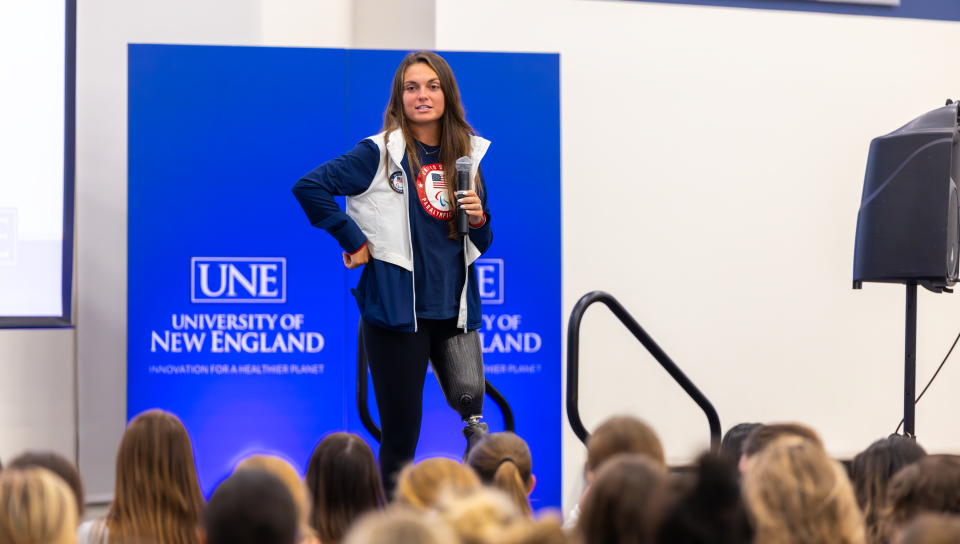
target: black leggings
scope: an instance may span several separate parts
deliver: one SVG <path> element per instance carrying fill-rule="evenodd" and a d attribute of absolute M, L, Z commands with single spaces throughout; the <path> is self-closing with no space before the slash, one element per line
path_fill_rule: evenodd
<path fill-rule="evenodd" d="M 485 388 L 482 354 L 478 332 L 473 330 L 466 334 L 456 327 L 457 317 L 445 320 L 417 319 L 418 332 L 399 332 L 375 326 L 362 320 L 362 339 L 370 370 L 379 413 L 382 436 L 379 453 L 379 464 L 384 487 L 391 493 L 396 484 L 397 472 L 407 463 L 413 460 L 419 437 L 422 415 L 423 388 L 429 359 L 449 405 L 460 414 L 462 419 L 481 415 Z"/>

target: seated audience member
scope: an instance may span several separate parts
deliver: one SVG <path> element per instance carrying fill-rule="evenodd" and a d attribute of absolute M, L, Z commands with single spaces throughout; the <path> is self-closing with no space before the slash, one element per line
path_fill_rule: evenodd
<path fill-rule="evenodd" d="M 78 509 L 78 519 L 82 519 L 85 509 L 85 503 L 82 482 L 77 467 L 70 461 L 61 455 L 50 451 L 29 451 L 16 457 L 7 466 L 12 469 L 22 469 L 34 467 L 44 468 L 54 473 L 67 483 L 74 495 Z"/>
<path fill-rule="evenodd" d="M 720 456 L 737 466 L 743 453 L 743 446 L 746 439 L 753 430 L 763 425 L 759 423 L 741 423 L 729 429 L 722 439 L 719 452 Z"/>
<path fill-rule="evenodd" d="M 279 457 L 266 455 L 254 455 L 243 460 L 236 467 L 234 472 L 253 469 L 266 471 L 279 479 L 286 487 L 294 501 L 296 508 L 297 519 L 299 520 L 297 542 L 306 543 L 317 543 L 317 534 L 310 525 L 308 520 L 310 512 L 310 499 L 304 484 L 295 468 L 288 462 Z"/>
<path fill-rule="evenodd" d="M 785 436 L 768 443 L 760 452 L 755 454 L 743 479 L 744 493 L 753 516 L 756 534 L 754 542 L 758 544 L 860 544 L 865 542 L 863 519 L 857 505 L 852 487 L 842 466 L 828 457 L 821 445 L 799 436 Z"/>
<path fill-rule="evenodd" d="M 925 451 L 914 440 L 898 435 L 892 435 L 874 443 L 854 458 L 851 467 L 851 475 L 857 500 L 865 519 L 868 544 L 885 544 L 881 524 L 881 514 L 886 509 L 888 484 L 891 478 L 903 467 L 926 455 Z"/>
<path fill-rule="evenodd" d="M 604 462 L 584 498 L 582 511 L 576 529 L 582 541 L 589 544 L 645 544 L 654 542 L 664 510 L 671 502 L 671 480 L 662 466 L 647 456 L 638 454 L 618 454 Z"/>
<path fill-rule="evenodd" d="M 531 524 L 530 518 L 521 511 L 508 495 L 498 490 L 488 488 L 477 490 L 467 496 L 446 495 L 440 498 L 436 506 L 440 516 L 452 529 L 462 544 L 503 544 Z"/>
<path fill-rule="evenodd" d="M 307 468 L 306 483 L 312 499 L 313 507 L 309 523 L 317 532 L 322 544 L 339 544 L 352 524 L 363 514 L 383 508 L 386 502 L 379 476 L 376 459 L 370 448 L 362 438 L 351 433 L 338 432 L 326 436 L 315 448 Z"/>
<path fill-rule="evenodd" d="M 401 509 L 396 509 L 386 512 L 372 512 L 363 516 L 353 525 L 344 538 L 344 544 L 459 544 L 457 537 L 445 523 L 440 523 L 435 519 L 428 520 L 419 513 Z"/>
<path fill-rule="evenodd" d="M 173 414 L 159 410 L 150 410 L 140 414 L 131 421 L 122 437 L 117 456 L 114 497 L 106 515 L 102 518 L 82 524 L 79 529 L 80 544 L 125 544 L 129 542 L 142 542 L 164 544 L 198 544 L 197 530 L 204 505 L 204 500 L 198 482 L 190 437 L 180 420 Z"/>
<path fill-rule="evenodd" d="M 957 516 L 926 514 L 921 514 L 903 530 L 898 544 L 960 544 L 960 520 Z"/>
<path fill-rule="evenodd" d="M 466 495 L 480 488 L 482 484 L 473 470 L 447 458 L 430 458 L 415 464 L 408 465 L 402 470 L 398 479 L 395 495 L 395 501 L 399 504 L 411 506 L 422 509 L 427 509 L 433 507 L 444 493 L 450 493 L 456 496 Z"/>
<path fill-rule="evenodd" d="M 297 541 L 298 521 L 297 506 L 286 485 L 275 475 L 260 469 L 244 469 L 236 472 L 218 486 L 211 497 L 205 512 L 201 534 L 203 544 L 293 544 Z"/>
<path fill-rule="evenodd" d="M 904 467 L 893 476 L 888 484 L 886 510 L 883 517 L 883 530 L 888 542 L 897 542 L 897 537 L 902 529 L 921 513 L 960 514 L 960 456 L 950 455 L 927 455 Z"/>
<path fill-rule="evenodd" d="M 585 477 L 588 487 L 592 483 L 595 473 L 606 460 L 615 455 L 624 453 L 641 454 L 646 456 L 654 463 L 666 469 L 665 457 L 662 445 L 654 431 L 643 422 L 633 416 L 614 416 L 604 421 L 589 438 L 587 444 L 587 458 Z M 563 527 L 569 529 L 575 527 L 580 516 L 583 500 L 588 490 L 582 496 L 580 504 L 576 505 L 568 515 Z"/>
<path fill-rule="evenodd" d="M 531 516 L 532 512 L 528 496 L 534 488 L 537 479 L 532 472 L 532 459 L 528 445 L 523 439 L 511 432 L 492 433 L 472 448 L 466 462 L 476 473 L 484 484 L 494 487 L 509 495 L 524 516 Z"/>
<path fill-rule="evenodd" d="M 823 444 L 819 436 L 812 428 L 796 423 L 784 423 L 780 424 L 762 425 L 750 432 L 743 444 L 739 465 L 740 472 L 745 473 L 749 466 L 750 460 L 768 444 L 780 438 L 794 436 L 805 439 L 822 449 Z"/>
<path fill-rule="evenodd" d="M 754 536 L 747 509 L 740 492 L 739 473 L 729 458 L 707 454 L 701 457 L 698 464 L 695 480 L 679 489 L 679 497 L 666 514 L 658 534 L 658 541 L 663 544 L 750 544 Z"/>
<path fill-rule="evenodd" d="M 52 472 L 42 468 L 15 469 L 8 467 L 0 474 L 0 544 L 72 544 L 76 543 L 77 509 L 73 493 L 65 482 Z"/>

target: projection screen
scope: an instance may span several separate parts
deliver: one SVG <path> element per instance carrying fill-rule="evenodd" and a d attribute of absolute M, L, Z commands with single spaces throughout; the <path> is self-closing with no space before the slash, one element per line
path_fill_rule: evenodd
<path fill-rule="evenodd" d="M 71 325 L 73 238 L 75 50 L 76 0 L 31 0 L 27 2 L 0 2 L 0 105 L 0 327 L 62 327 Z"/>

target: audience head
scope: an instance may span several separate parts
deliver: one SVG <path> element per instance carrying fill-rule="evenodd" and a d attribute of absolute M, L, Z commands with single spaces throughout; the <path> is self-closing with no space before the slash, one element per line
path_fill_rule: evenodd
<path fill-rule="evenodd" d="M 527 496 L 534 488 L 536 479 L 532 472 L 532 459 L 528 445 L 523 439 L 511 432 L 491 433 L 471 449 L 467 463 L 476 473 L 484 484 L 494 486 L 509 495 L 521 512 L 527 516 L 531 515 L 531 507 Z"/>
<path fill-rule="evenodd" d="M 13 469 L 24 469 L 34 467 L 45 468 L 60 477 L 72 490 L 78 509 L 78 518 L 83 518 L 85 503 L 82 482 L 76 465 L 61 455 L 51 451 L 28 451 L 15 458 L 9 463 L 8 468 Z"/>
<path fill-rule="evenodd" d="M 360 518 L 357 522 L 348 532 L 344 540 L 344 544 L 460 544 L 456 536 L 446 524 L 438 523 L 433 520 L 428 520 L 418 513 L 401 509 L 395 509 L 388 512 L 371 512 Z"/>
<path fill-rule="evenodd" d="M 264 470 L 251 468 L 238 471 L 220 484 L 212 495 L 204 516 L 204 528 L 207 544 L 294 544 L 297 539 L 298 520 L 296 504 L 287 487 L 278 477 Z"/>
<path fill-rule="evenodd" d="M 738 463 L 743 453 L 743 445 L 750 433 L 755 429 L 763 425 L 759 423 L 743 423 L 735 426 L 728 430 L 724 436 L 721 443 L 719 453 L 722 457 L 736 464 Z"/>
<path fill-rule="evenodd" d="M 0 474 L 0 541 L 4 544 L 75 544 L 78 519 L 76 502 L 72 491 L 64 481 L 52 472 L 42 468 L 13 469 L 9 467 Z"/>
<path fill-rule="evenodd" d="M 783 424 L 760 425 L 750 432 L 742 446 L 742 453 L 739 466 L 741 472 L 746 472 L 749 467 L 750 459 L 764 449 L 767 445 L 780 438 L 787 437 L 798 437 L 809 441 L 822 449 L 823 444 L 820 438 L 814 430 L 806 426 L 795 423 L 781 423 Z"/>
<path fill-rule="evenodd" d="M 466 495 L 482 486 L 474 471 L 448 458 L 430 458 L 415 464 L 408 465 L 401 471 L 397 485 L 395 499 L 398 503 L 424 509 L 434 506 L 443 494 L 450 493 L 456 496 Z"/>
<path fill-rule="evenodd" d="M 768 443 L 752 460 L 744 478 L 745 495 L 755 520 L 756 544 L 855 544 L 864 542 L 863 519 L 857 506 L 852 487 L 843 468 L 836 462 L 830 459 L 819 444 L 799 436 L 786 436 Z"/>
<path fill-rule="evenodd" d="M 754 536 L 747 509 L 740 492 L 739 473 L 726 457 L 705 455 L 699 461 L 695 482 L 682 491 L 676 502 L 666 514 L 658 534 L 658 541 L 664 544 L 750 544 Z"/>
<path fill-rule="evenodd" d="M 960 544 L 960 520 L 957 516 L 926 514 L 921 514 L 905 528 L 897 544 Z"/>
<path fill-rule="evenodd" d="M 926 455 L 925 451 L 914 440 L 898 435 L 891 436 L 877 441 L 855 457 L 851 466 L 851 475 L 858 503 L 865 517 L 868 541 L 874 543 L 882 542 L 881 516 L 887 505 L 887 490 L 890 479 L 903 467 Z"/>
<path fill-rule="evenodd" d="M 159 410 L 150 410 L 140 414 L 131 421 L 122 437 L 117 456 L 115 490 L 113 500 L 105 519 L 111 541 L 118 542 L 153 541 L 169 544 L 193 544 L 197 542 L 196 530 L 200 520 L 204 502 L 198 482 L 190 438 L 184 426 L 175 415 Z"/>
<path fill-rule="evenodd" d="M 927 455 L 908 465 L 895 474 L 888 484 L 887 507 L 885 514 L 884 531 L 889 540 L 893 541 L 898 533 L 920 514 L 925 512 L 930 513 L 960 514 L 960 456 L 950 455 Z"/>
<path fill-rule="evenodd" d="M 446 521 L 463 544 L 502 544 L 511 539 L 512 534 L 529 524 L 529 517 L 523 514 L 509 496 L 498 490 L 488 488 L 477 490 L 465 496 L 447 494 L 440 499 L 436 507 L 442 519 Z"/>
<path fill-rule="evenodd" d="M 583 542 L 591 544 L 646 544 L 654 541 L 664 507 L 670 503 L 671 490 L 670 481 L 663 466 L 646 455 L 638 454 L 618 454 L 605 461 L 596 476 L 586 495 L 577 527 Z"/>
<path fill-rule="evenodd" d="M 255 469 L 270 473 L 280 480 L 286 487 L 294 501 L 298 523 L 298 539 L 314 536 L 314 531 L 309 524 L 308 519 L 311 510 L 310 501 L 306 488 L 297 471 L 290 463 L 280 457 L 268 455 L 253 455 L 240 462 L 236 467 L 235 471 L 239 471 Z"/>
<path fill-rule="evenodd" d="M 307 467 L 306 483 L 312 499 L 313 507 L 309 523 L 316 530 L 322 544 L 336 544 L 342 540 L 350 526 L 364 513 L 382 508 L 386 502 L 379 478 L 377 463 L 372 451 L 363 439 L 354 434 L 339 432 L 326 436 L 315 448 Z"/>
<path fill-rule="evenodd" d="M 653 463 L 666 466 L 664 453 L 662 445 L 655 432 L 647 425 L 635 417 L 629 416 L 615 416 L 604 421 L 589 438 L 587 444 L 587 460 L 588 480 L 591 473 L 595 473 L 604 462 L 615 455 L 623 453 L 639 454 L 646 455 Z"/>

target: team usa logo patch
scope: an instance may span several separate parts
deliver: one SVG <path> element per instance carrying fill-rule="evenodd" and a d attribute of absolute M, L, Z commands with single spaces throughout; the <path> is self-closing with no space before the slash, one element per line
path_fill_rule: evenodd
<path fill-rule="evenodd" d="M 442 164 L 431 164 L 425 166 L 421 169 L 417 179 L 417 190 L 420 202 L 426 211 L 432 216 L 441 220 L 449 220 L 452 216 L 452 206 L 448 199 L 448 192 Z"/>
<path fill-rule="evenodd" d="M 403 176 L 401 171 L 396 171 L 390 175 L 389 181 L 392 189 L 399 194 L 403 194 Z"/>

